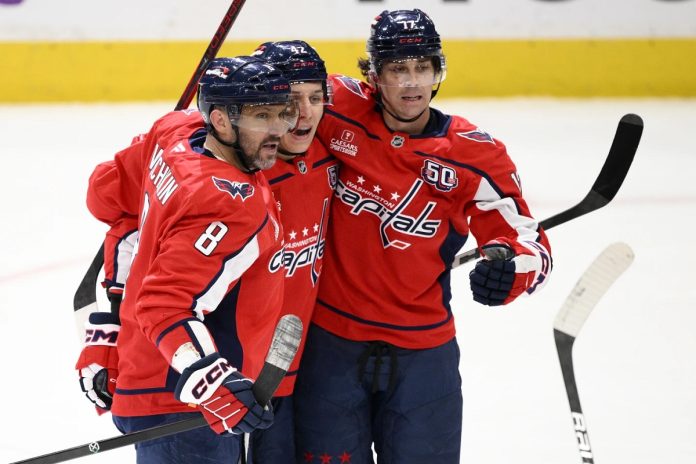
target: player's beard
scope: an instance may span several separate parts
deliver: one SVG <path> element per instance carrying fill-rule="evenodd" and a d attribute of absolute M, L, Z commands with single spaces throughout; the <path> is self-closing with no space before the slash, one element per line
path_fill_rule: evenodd
<path fill-rule="evenodd" d="M 246 164 L 249 168 L 263 170 L 271 168 L 275 163 L 277 157 L 278 147 L 280 143 L 280 137 L 273 135 L 268 135 L 254 147 L 249 147 L 253 142 L 246 143 L 242 142 L 241 147 L 241 156 L 243 156 Z M 248 155 L 248 153 L 253 153 L 252 155 Z"/>

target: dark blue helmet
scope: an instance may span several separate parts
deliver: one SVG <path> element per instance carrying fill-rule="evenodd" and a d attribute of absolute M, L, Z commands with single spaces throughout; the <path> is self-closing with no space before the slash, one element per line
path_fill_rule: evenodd
<path fill-rule="evenodd" d="M 269 62 L 282 71 L 291 83 L 311 81 L 319 81 L 327 79 L 327 72 L 324 62 L 314 48 L 304 41 L 298 40 L 286 41 L 270 42 L 262 43 L 252 55 L 261 58 Z"/>
<path fill-rule="evenodd" d="M 433 22 L 428 15 L 419 9 L 399 10 L 390 11 L 386 10 L 376 17 L 371 26 L 371 33 L 367 43 L 367 52 L 372 69 L 376 72 L 380 69 L 383 60 L 394 60 L 418 57 L 436 57 L 435 64 L 438 69 L 444 72 L 445 64 L 444 57 L 442 53 L 441 40 Z"/>
<path fill-rule="evenodd" d="M 233 58 L 217 58 L 211 61 L 199 82 L 197 104 L 205 122 L 209 124 L 209 116 L 213 106 L 217 105 L 226 107 L 230 117 L 240 114 L 243 104 L 287 104 L 290 100 L 290 84 L 281 71 L 267 62 L 256 57 L 241 56 Z"/>
<path fill-rule="evenodd" d="M 266 60 L 282 71 L 291 83 L 313 82 L 314 81 L 321 82 L 324 90 L 325 100 L 329 101 L 331 92 L 327 82 L 328 75 L 325 64 L 315 49 L 306 42 L 301 40 L 267 42 L 260 45 L 252 55 Z"/>

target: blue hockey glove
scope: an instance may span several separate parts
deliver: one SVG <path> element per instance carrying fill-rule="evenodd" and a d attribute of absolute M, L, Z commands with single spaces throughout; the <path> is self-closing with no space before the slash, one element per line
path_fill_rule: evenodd
<path fill-rule="evenodd" d="M 470 273 L 470 283 L 474 300 L 484 305 L 493 306 L 506 305 L 525 292 L 530 294 L 538 289 L 545 281 L 551 266 L 550 259 L 545 249 L 539 244 L 531 243 L 526 246 L 505 238 L 500 238 L 486 243 L 482 248 L 484 259 L 479 260 L 474 268 Z"/>

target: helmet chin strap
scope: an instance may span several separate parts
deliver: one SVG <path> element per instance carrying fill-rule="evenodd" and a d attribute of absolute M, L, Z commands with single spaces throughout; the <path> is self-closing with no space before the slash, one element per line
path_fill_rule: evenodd
<path fill-rule="evenodd" d="M 260 170 L 259 168 L 250 166 L 248 162 L 247 163 L 247 158 L 238 142 L 240 138 L 238 127 L 234 125 L 231 125 L 235 133 L 235 142 L 230 143 L 222 140 L 219 136 L 217 132 L 213 126 L 209 124 L 208 130 L 211 135 L 221 144 L 228 147 L 233 149 L 236 157 L 242 166 L 244 171 L 248 173 L 252 173 Z"/>
<path fill-rule="evenodd" d="M 440 79 L 437 84 L 436 88 L 431 91 L 431 101 L 434 99 L 438 92 L 442 82 L 442 80 Z"/>

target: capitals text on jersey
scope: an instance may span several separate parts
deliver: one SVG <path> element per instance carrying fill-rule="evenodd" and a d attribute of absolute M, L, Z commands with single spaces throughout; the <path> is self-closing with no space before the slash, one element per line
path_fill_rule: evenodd
<path fill-rule="evenodd" d="M 407 193 L 398 203 L 385 202 L 381 197 L 375 195 L 349 180 L 345 183 L 339 180 L 334 194 L 345 204 L 351 206 L 351 214 L 358 215 L 364 212 L 376 215 L 381 221 L 380 232 L 382 243 L 385 248 L 393 246 L 401 250 L 409 247 L 411 243 L 396 239 L 390 239 L 387 233 L 387 228 L 391 227 L 395 231 L 408 235 L 430 238 L 435 236 L 440 225 L 441 220 L 429 220 L 428 217 L 437 204 L 433 201 L 429 201 L 421 212 L 415 217 L 402 213 L 412 201 L 423 184 L 422 179 L 416 179 Z M 388 205 L 393 205 L 392 209 Z"/>
<path fill-rule="evenodd" d="M 284 268 L 286 272 L 286 277 L 292 277 L 298 268 L 311 265 L 310 279 L 313 287 L 317 284 L 320 272 L 317 268 L 317 262 L 324 256 L 325 240 L 324 230 L 328 212 L 328 198 L 324 198 L 322 213 L 319 223 L 317 236 L 313 237 L 297 242 L 286 244 L 283 249 L 274 254 L 269 263 L 269 271 L 274 272 Z M 289 248 L 300 246 L 303 247 L 296 252 Z"/>

